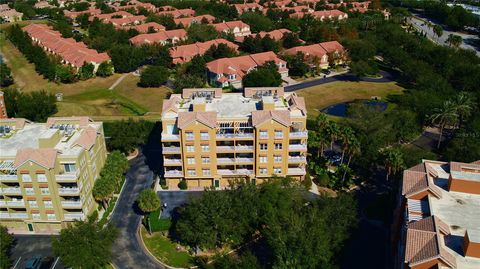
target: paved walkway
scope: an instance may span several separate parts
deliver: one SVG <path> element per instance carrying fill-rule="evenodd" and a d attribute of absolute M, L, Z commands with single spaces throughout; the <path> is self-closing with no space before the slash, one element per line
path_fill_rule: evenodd
<path fill-rule="evenodd" d="M 130 74 L 131 73 L 124 73 L 126 74 L 122 74 L 122 76 L 117 79 L 109 88 L 109 90 L 113 90 L 119 83 L 121 83 L 126 76 Z"/>
<path fill-rule="evenodd" d="M 119 235 L 113 246 L 112 252 L 114 265 L 118 268 L 166 268 L 157 262 L 153 257 L 148 254 L 140 240 L 138 233 L 138 228 L 141 223 L 142 216 L 140 210 L 136 207 L 135 202 L 140 192 L 151 184 L 153 180 L 153 173 L 145 163 L 146 158 L 140 153 L 138 157 L 130 161 L 131 167 L 127 175 L 126 184 L 111 218 L 111 222 L 119 228 Z"/>

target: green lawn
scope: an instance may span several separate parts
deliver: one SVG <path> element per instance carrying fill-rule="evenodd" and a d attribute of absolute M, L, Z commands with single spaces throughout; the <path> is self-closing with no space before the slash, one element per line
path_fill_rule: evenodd
<path fill-rule="evenodd" d="M 404 89 L 394 82 L 387 83 L 365 82 L 345 82 L 337 81 L 304 89 L 297 91 L 297 95 L 305 97 L 306 106 L 310 117 L 314 117 L 318 114 L 320 110 L 334 104 L 345 102 L 349 102 L 360 99 L 370 99 L 375 96 L 384 99 L 391 94 L 401 94 Z"/>
<path fill-rule="evenodd" d="M 154 233 L 150 236 L 146 230 L 142 227 L 141 231 L 141 235 L 146 246 L 151 253 L 160 260 L 165 263 L 171 266 L 185 268 L 193 266 L 192 256 L 188 252 L 180 251 L 176 251 L 176 244 L 171 241 L 159 233 Z"/>
<path fill-rule="evenodd" d="M 169 219 L 163 219 L 159 218 L 160 213 L 160 209 L 158 209 L 150 214 L 149 217 L 150 218 L 149 225 L 151 225 L 151 228 L 152 232 L 164 231 L 168 231 L 170 228 L 171 224 L 171 220 Z"/>

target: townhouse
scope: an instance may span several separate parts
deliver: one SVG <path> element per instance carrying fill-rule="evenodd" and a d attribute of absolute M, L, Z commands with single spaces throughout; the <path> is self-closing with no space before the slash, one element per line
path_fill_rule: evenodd
<path fill-rule="evenodd" d="M 250 27 L 249 25 L 241 21 L 230 21 L 226 22 L 218 23 L 212 25 L 218 32 L 231 33 L 236 37 L 240 37 L 247 36 L 251 34 Z"/>
<path fill-rule="evenodd" d="M 86 63 L 90 63 L 94 65 L 95 73 L 101 63 L 106 61 L 110 61 L 110 58 L 107 53 L 98 53 L 96 50 L 90 49 L 82 42 L 78 42 L 71 38 L 63 38 L 59 32 L 53 30 L 50 26 L 43 24 L 31 24 L 21 29 L 29 35 L 33 42 L 42 47 L 47 52 L 59 56 L 63 64 L 66 64 L 78 69 Z"/>
<path fill-rule="evenodd" d="M 300 52 L 304 54 L 305 60 L 310 66 L 324 69 L 328 68 L 330 64 L 343 64 L 345 61 L 346 55 L 344 47 L 340 43 L 336 41 L 331 41 L 327 42 L 323 42 L 318 44 L 299 46 L 288 49 L 283 52 L 284 54 L 291 55 L 295 55 Z"/>
<path fill-rule="evenodd" d="M 105 21 L 106 23 L 110 23 L 115 26 L 115 27 L 120 28 L 127 26 L 138 25 L 146 21 L 146 17 L 142 15 L 137 15 L 139 16 L 132 16 L 121 18 L 112 18 Z"/>
<path fill-rule="evenodd" d="M 467 269 L 480 268 L 480 161 L 472 163 L 446 162 L 424 160 L 422 163 L 404 171 L 401 186 L 401 191 L 398 198 L 398 207 L 395 213 L 394 225 L 392 225 L 392 240 L 396 247 L 395 268 L 450 268 Z"/>
<path fill-rule="evenodd" d="M 139 10 L 144 9 L 150 12 L 154 12 L 157 10 L 156 6 L 150 3 L 144 3 L 139 1 L 133 0 L 128 2 L 127 1 L 126 5 L 121 5 L 121 3 L 119 2 L 114 3 L 110 5 L 115 11 L 125 10 L 128 9 L 134 9 L 137 11 L 141 11 Z"/>
<path fill-rule="evenodd" d="M 138 24 L 140 25 L 126 26 L 122 28 L 127 30 L 129 29 L 133 29 L 139 32 L 140 33 L 149 33 L 153 32 L 166 31 L 166 28 L 162 25 L 159 24 L 155 22 L 147 22 L 149 23 Z"/>
<path fill-rule="evenodd" d="M 257 36 L 259 36 L 261 38 L 263 38 L 267 36 L 267 35 L 271 38 L 276 41 L 280 41 L 284 36 L 287 33 L 292 33 L 291 31 L 287 29 L 282 28 L 280 29 L 276 29 L 268 32 L 264 31 L 260 31 L 259 33 L 254 33 L 249 36 L 254 38 Z M 244 36 L 240 37 L 237 37 L 235 40 L 239 42 L 243 42 L 245 38 Z"/>
<path fill-rule="evenodd" d="M 9 4 L 1 4 L 0 7 L 0 18 L 5 22 L 14 22 L 21 21 L 23 17 L 23 13 L 19 12 L 14 9 L 12 9 L 7 5 Z"/>
<path fill-rule="evenodd" d="M 195 12 L 193 9 L 187 8 L 189 9 L 180 9 L 166 10 L 157 12 L 157 15 L 164 16 L 172 16 L 174 19 L 182 17 L 191 17 L 195 16 Z"/>
<path fill-rule="evenodd" d="M 324 21 L 325 19 L 332 20 L 344 20 L 348 18 L 348 14 L 345 13 L 339 10 L 333 9 L 335 10 L 327 10 L 315 11 L 311 13 L 312 16 L 321 21 Z"/>
<path fill-rule="evenodd" d="M 103 12 L 99 9 L 91 8 L 90 9 L 83 11 L 74 11 L 64 10 L 64 16 L 68 18 L 73 20 L 77 18 L 79 16 L 84 14 L 95 15 L 99 15 Z"/>
<path fill-rule="evenodd" d="M 10 232 L 19 233 L 56 233 L 77 219 L 86 219 L 98 206 L 91 193 L 95 181 L 98 177 L 103 166 L 107 155 L 102 123 L 93 121 L 87 117 L 79 117 L 57 118 L 48 118 L 47 123 L 33 123 L 21 118 L 5 119 L 0 119 L 0 126 L 3 131 L 0 136 L 0 223 L 8 228 Z"/>
<path fill-rule="evenodd" d="M 141 34 L 130 38 L 130 42 L 135 45 L 150 44 L 158 43 L 163 45 L 170 44 L 175 44 L 179 42 L 187 39 L 187 32 L 183 29 L 177 29 L 173 30 L 165 31 L 160 31 L 155 33 L 151 33 Z"/>
<path fill-rule="evenodd" d="M 244 13 L 244 12 L 261 11 L 262 11 L 264 7 L 257 3 L 246 3 L 242 4 L 232 4 L 240 15 Z"/>
<path fill-rule="evenodd" d="M 276 54 L 271 51 L 267 52 L 229 58 L 222 58 L 207 63 L 208 75 L 208 80 L 211 85 L 217 85 L 221 87 L 226 87 L 231 86 L 237 89 L 242 87 L 242 80 L 244 76 L 257 67 L 271 61 L 277 65 L 278 71 L 281 75 L 284 78 L 288 77 L 288 71 L 286 61 L 279 58 Z"/>
<path fill-rule="evenodd" d="M 194 56 L 198 55 L 202 55 L 213 46 L 217 46 L 220 44 L 224 44 L 234 51 L 238 52 L 238 45 L 235 44 L 227 40 L 223 39 L 217 39 L 204 42 L 199 42 L 192 44 L 185 45 L 173 47 L 170 50 L 170 54 L 173 60 L 173 64 L 179 64 L 189 62 Z"/>
<path fill-rule="evenodd" d="M 202 189 L 206 187 L 224 188 L 238 180 L 248 180 L 254 183 L 260 183 L 274 175 L 291 177 L 301 180 L 305 174 L 307 150 L 306 109 L 303 97 L 299 97 L 294 93 L 285 93 L 282 87 L 272 88 L 245 88 L 243 93 L 223 93 L 221 88 L 184 89 L 182 94 L 172 94 L 169 99 L 164 101 L 162 109 L 162 120 L 163 130 L 161 139 L 165 178 L 169 188 L 175 189 L 181 180 L 185 180 L 189 189 Z"/>
<path fill-rule="evenodd" d="M 193 17 L 187 17 L 174 19 L 175 24 L 177 25 L 181 25 L 185 28 L 187 28 L 193 24 L 196 23 L 204 23 L 209 24 L 214 22 L 216 18 L 214 16 L 207 14 L 206 15 L 202 15 Z"/>

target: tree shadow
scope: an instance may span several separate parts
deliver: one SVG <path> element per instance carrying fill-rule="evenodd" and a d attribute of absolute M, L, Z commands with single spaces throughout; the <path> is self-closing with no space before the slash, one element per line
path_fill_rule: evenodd
<path fill-rule="evenodd" d="M 162 126 L 161 122 L 156 122 L 150 133 L 146 144 L 142 146 L 142 151 L 146 159 L 145 162 L 149 169 L 154 172 L 155 175 L 160 175 L 162 171 L 163 164 L 162 151 L 161 136 L 162 130 Z"/>

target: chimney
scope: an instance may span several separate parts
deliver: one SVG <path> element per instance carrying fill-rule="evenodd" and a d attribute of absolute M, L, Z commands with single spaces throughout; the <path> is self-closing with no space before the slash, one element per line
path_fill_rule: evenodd
<path fill-rule="evenodd" d="M 195 97 L 197 98 L 193 99 L 193 112 L 205 112 L 206 108 L 206 99 L 203 97 Z"/>
<path fill-rule="evenodd" d="M 465 256 L 480 258 L 480 230 L 473 230 L 471 229 L 466 231 L 464 238 L 464 252 Z"/>

